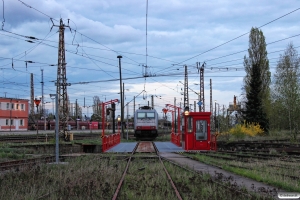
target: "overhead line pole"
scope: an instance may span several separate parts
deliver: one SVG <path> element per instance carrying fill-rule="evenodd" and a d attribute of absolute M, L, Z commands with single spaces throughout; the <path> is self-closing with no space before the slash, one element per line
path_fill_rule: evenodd
<path fill-rule="evenodd" d="M 121 109 L 121 137 L 125 138 L 124 137 L 123 132 L 123 126 L 122 126 L 124 114 L 123 111 L 124 104 L 123 99 L 122 84 L 122 77 L 121 64 L 121 60 L 122 56 L 120 55 L 116 57 L 119 59 L 119 67 L 120 83 L 120 93 Z"/>
<path fill-rule="evenodd" d="M 213 121 L 213 104 L 212 100 L 213 102 L 212 97 L 212 79 L 210 79 L 210 113 L 211 111 L 210 124 L 212 125 Z M 211 126 L 211 127 L 215 127 L 213 126 Z"/>
<path fill-rule="evenodd" d="M 43 114 L 42 112 L 44 119 L 44 130 L 46 130 L 46 121 L 45 108 L 44 93 L 44 88 L 43 73 L 43 69 L 41 69 L 41 77 L 42 81 L 41 79 L 42 91 L 42 110 Z"/>
<path fill-rule="evenodd" d="M 62 130 L 61 131 L 64 136 L 64 138 L 66 141 L 70 139 L 69 136 L 69 132 L 68 134 L 67 128 L 69 116 L 67 89 L 67 86 L 69 86 L 72 84 L 67 83 L 66 72 L 65 50 L 64 32 L 65 28 L 65 27 L 69 27 L 64 24 L 62 19 L 60 19 L 59 32 L 59 40 L 58 57 L 57 78 L 56 84 L 57 88 L 56 92 L 58 96 L 59 115 L 60 115 L 59 119 L 62 126 Z M 58 26 L 53 24 L 53 26 Z"/>

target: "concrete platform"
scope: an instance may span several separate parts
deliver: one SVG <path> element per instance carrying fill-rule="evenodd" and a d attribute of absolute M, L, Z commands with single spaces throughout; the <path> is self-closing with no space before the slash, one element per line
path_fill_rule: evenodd
<path fill-rule="evenodd" d="M 184 152 L 183 148 L 181 147 L 176 146 L 176 145 L 171 142 L 154 142 L 159 152 Z"/>
<path fill-rule="evenodd" d="M 113 153 L 111 152 L 118 153 L 131 153 L 135 147 L 137 143 L 138 142 L 132 142 L 128 143 L 120 143 L 108 150 L 105 152 L 108 152 Z"/>
<path fill-rule="evenodd" d="M 159 152 L 184 152 L 184 151 L 181 146 L 180 148 L 171 142 L 154 142 Z M 137 143 L 137 142 L 129 142 L 127 143 L 120 143 L 117 145 L 106 151 L 112 153 L 112 152 L 117 153 L 128 153 L 132 152 Z"/>

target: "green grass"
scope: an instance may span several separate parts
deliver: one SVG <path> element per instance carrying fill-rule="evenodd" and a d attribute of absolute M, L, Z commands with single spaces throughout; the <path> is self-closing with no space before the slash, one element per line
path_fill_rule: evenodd
<path fill-rule="evenodd" d="M 238 167 L 234 167 L 233 168 L 232 163 L 236 163 L 238 161 L 227 161 L 221 160 L 217 158 L 212 158 L 208 156 L 197 154 L 185 154 L 188 156 L 192 157 L 197 160 L 207 164 L 218 166 L 225 170 L 229 171 L 242 176 L 247 177 L 260 182 L 284 189 L 284 190 L 292 192 L 300 192 L 300 181 L 298 180 L 290 180 L 287 178 L 283 177 L 279 177 L 279 175 L 272 174 L 275 173 L 273 172 L 278 173 L 278 169 L 266 166 L 265 166 L 263 171 L 261 168 L 255 169 L 244 169 L 237 166 Z M 262 165 L 264 161 L 260 160 L 260 162 Z M 290 171 L 293 172 L 293 170 Z"/>
<path fill-rule="evenodd" d="M 4 146 L 3 146 L 1 147 L 0 148 L 0 161 L 3 161 L 14 160 L 28 158 L 29 156 L 25 154 L 28 154 L 33 153 L 32 151 L 28 150 L 25 148 L 15 149 L 17 148 L 12 148 Z"/>

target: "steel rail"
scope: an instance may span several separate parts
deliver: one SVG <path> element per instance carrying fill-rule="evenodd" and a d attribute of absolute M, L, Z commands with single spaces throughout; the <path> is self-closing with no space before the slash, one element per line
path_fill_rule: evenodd
<path fill-rule="evenodd" d="M 127 171 L 129 167 L 129 165 L 131 161 L 132 157 L 136 150 L 139 145 L 139 142 L 138 142 L 135 147 L 131 153 L 130 157 L 128 159 L 127 164 L 122 176 L 115 192 L 113 196 L 112 200 L 116 200 L 118 196 L 120 190 L 125 178 Z"/>
<path fill-rule="evenodd" d="M 191 172 L 200 176 L 202 176 L 202 173 L 188 168 L 179 164 L 176 163 L 166 158 L 162 157 L 162 159 L 170 163 L 187 171 Z M 233 189 L 228 186 L 216 181 L 211 179 L 212 183 L 220 186 L 229 190 L 230 190 Z M 247 198 L 251 198 L 255 197 L 253 195 L 249 193 L 245 193 L 237 189 L 235 189 L 235 191 L 243 195 L 249 197 Z"/>
<path fill-rule="evenodd" d="M 290 156 L 290 154 L 287 158 L 287 156 L 279 155 L 267 155 L 259 154 L 251 155 L 251 153 L 239 154 L 233 153 L 229 153 L 223 152 L 221 153 L 226 153 L 222 155 L 227 155 L 231 157 L 225 157 L 218 154 L 218 152 L 208 152 L 204 155 L 211 157 L 219 158 L 224 159 L 230 160 L 238 158 L 250 159 L 267 160 L 271 160 L 275 158 L 282 159 L 294 159 L 297 161 L 299 161 L 299 157 L 297 156 Z M 288 162 L 289 162 L 289 160 L 285 160 Z M 295 161 L 290 161 L 293 162 Z"/>
<path fill-rule="evenodd" d="M 18 160 L 3 162 L 0 163 L 0 171 L 8 170 L 20 167 L 26 167 L 24 166 L 38 163 L 44 163 L 53 162 L 55 157 L 56 156 L 46 156 L 48 157 L 34 158 L 28 159 Z"/>
<path fill-rule="evenodd" d="M 179 192 L 172 179 L 170 175 L 165 167 L 165 166 L 162 160 L 160 155 L 157 153 L 159 152 L 154 142 L 152 142 L 152 144 L 160 161 L 160 163 L 161 163 L 164 170 L 174 190 L 179 200 L 182 200 L 182 198 Z"/>

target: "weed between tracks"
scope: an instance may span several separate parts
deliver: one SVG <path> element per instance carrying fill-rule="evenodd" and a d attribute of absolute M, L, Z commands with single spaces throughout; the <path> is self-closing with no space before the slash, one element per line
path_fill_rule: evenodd
<path fill-rule="evenodd" d="M 124 158 L 119 159 L 115 156 L 105 158 L 100 156 L 90 155 L 68 160 L 68 164 L 59 164 L 35 165 L 29 166 L 25 171 L 9 172 L 0 176 L 0 199 L 99 199 L 104 200 L 112 198 L 115 191 L 125 169 L 127 163 Z M 118 200 L 128 199 L 159 200 L 164 199 L 166 200 L 177 199 L 176 195 L 165 173 L 161 164 L 157 158 L 145 159 L 134 157 L 129 167 L 125 179 L 118 196 Z M 183 199 L 241 199 L 249 199 L 249 196 L 245 196 L 239 192 L 240 188 L 234 186 L 222 187 L 211 180 L 210 175 L 199 175 L 182 169 L 165 161 L 165 165 Z M 259 199 L 257 196 L 251 199 Z"/>
<path fill-rule="evenodd" d="M 11 148 L 3 146 L 1 146 L 0 149 L 0 162 L 3 162 L 13 160 L 15 160 L 29 158 L 32 157 L 25 154 L 33 153 L 32 151 L 28 150 L 25 148 L 19 149 Z"/>
<path fill-rule="evenodd" d="M 108 159 L 92 156 L 86 156 L 84 157 L 80 157 L 68 161 L 68 164 L 52 164 L 36 166 L 30 166 L 27 170 L 19 172 L 12 172 L 4 174 L 0 178 L 0 199 L 79 199 L 111 199 L 114 193 L 118 183 L 126 166 L 126 162 L 121 162 L 112 158 Z"/>
<path fill-rule="evenodd" d="M 202 154 L 196 154 L 192 155 L 190 154 L 186 154 L 195 159 L 205 163 L 220 166 L 225 170 L 253 179 L 257 181 L 263 182 L 272 186 L 281 188 L 287 191 L 296 192 L 300 192 L 300 183 L 299 179 L 300 169 L 299 165 L 292 162 L 289 163 L 283 160 L 276 158 L 268 160 L 262 160 L 252 159 L 247 162 L 240 161 L 236 159 L 237 160 L 222 160 L 224 159 L 210 157 Z"/>
<path fill-rule="evenodd" d="M 150 200 L 173 199 L 177 199 L 175 192 L 170 183 L 158 159 L 140 159 L 136 158 L 131 162 L 122 187 L 119 195 L 118 196 L 119 200 L 137 199 Z"/>
<path fill-rule="evenodd" d="M 207 174 L 203 174 L 199 175 L 189 171 L 183 170 L 183 169 L 168 162 L 164 162 L 165 166 L 172 177 L 175 184 L 178 190 L 183 197 L 183 199 L 193 200 L 197 200 L 199 199 L 203 200 L 220 199 L 225 200 L 256 199 L 264 199 L 264 197 L 249 195 L 246 190 L 236 185 L 228 185 L 223 187 L 219 184 L 212 181 L 211 177 Z"/>

